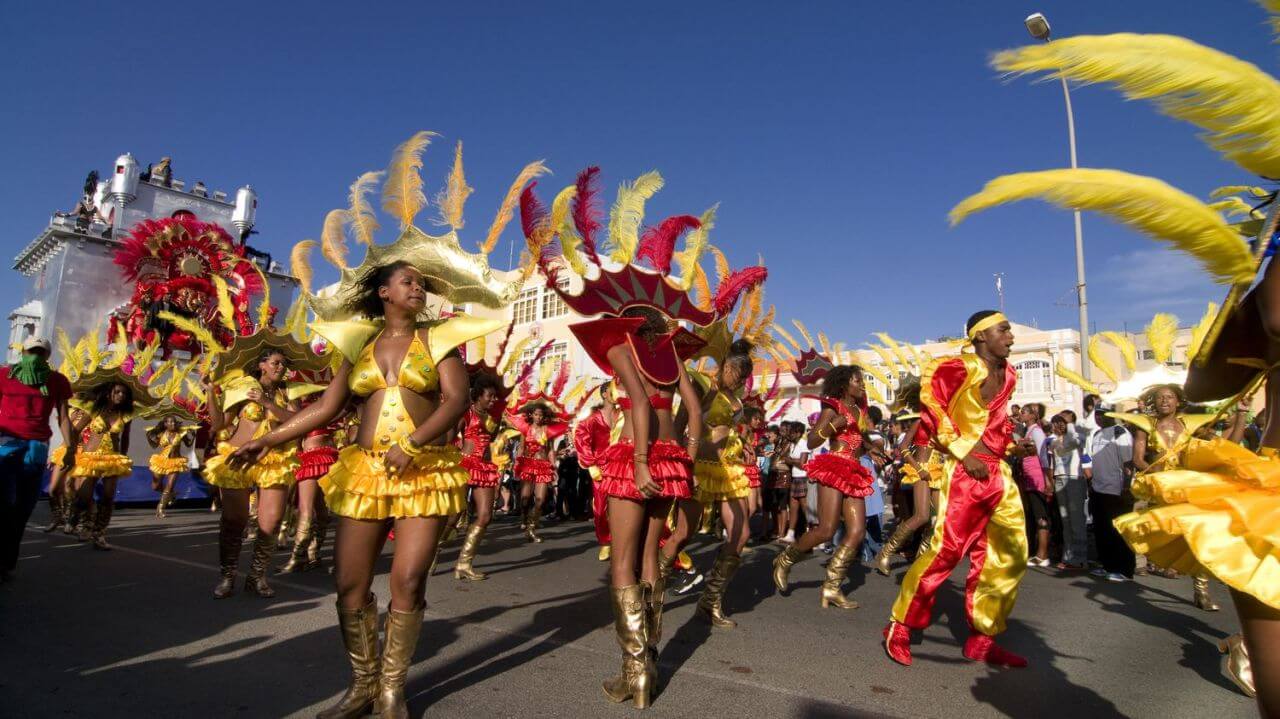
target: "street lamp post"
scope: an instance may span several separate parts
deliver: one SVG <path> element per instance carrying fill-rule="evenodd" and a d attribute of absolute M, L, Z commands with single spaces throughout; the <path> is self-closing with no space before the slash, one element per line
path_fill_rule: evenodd
<path fill-rule="evenodd" d="M 1080 210 L 1074 210 L 1074 216 L 1076 269 L 1077 273 L 1077 295 L 1078 299 L 1081 373 L 1086 380 L 1091 378 L 1090 366 L 1086 359 L 1089 340 L 1088 313 L 1081 215 Z M 1072 169 L 1078 168 L 1074 121 L 1069 86 L 1064 75 L 1061 79 L 1064 96 L 1067 118 L 1070 160 Z M 1033 38 L 1047 42 L 1051 40 L 1051 31 L 1049 23 L 1042 13 L 1034 13 L 1026 18 L 1024 23 Z"/>

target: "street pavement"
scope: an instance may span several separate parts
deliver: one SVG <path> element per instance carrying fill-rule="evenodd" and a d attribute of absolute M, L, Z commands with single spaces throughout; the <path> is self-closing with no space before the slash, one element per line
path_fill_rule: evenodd
<path fill-rule="evenodd" d="M 1003 642 L 1032 663 L 1026 670 L 999 670 L 963 660 L 959 651 L 966 631 L 959 570 L 939 597 L 936 622 L 913 646 L 915 665 L 901 668 L 884 655 L 879 638 L 906 565 L 899 562 L 891 579 L 856 567 L 846 585 L 863 607 L 854 611 L 818 608 L 825 554 L 795 566 L 791 596 L 778 596 L 768 576 L 777 545 L 766 545 L 748 555 L 726 598 L 725 611 L 740 623 L 735 631 L 712 630 L 694 615 L 695 595 L 668 598 L 657 698 L 644 716 L 693 718 L 974 717 L 1213 717 L 1255 717 L 1253 706 L 1224 676 L 1215 644 L 1237 626 L 1225 589 L 1215 582 L 1212 591 L 1225 610 L 1207 614 L 1190 605 L 1191 581 L 1148 578 L 1124 585 L 1030 569 Z M 310 717 L 341 694 L 349 676 L 336 625 L 330 576 L 317 572 L 274 578 L 275 599 L 239 595 L 219 602 L 209 596 L 216 579 L 216 516 L 204 510 L 178 510 L 159 522 L 148 509 L 117 509 L 110 536 L 116 550 L 102 553 L 61 534 L 40 533 L 46 514 L 41 507 L 29 526 L 15 581 L 0 586 L 0 717 Z M 628 705 L 609 705 L 599 686 L 620 664 L 605 586 L 605 564 L 598 562 L 590 522 L 549 524 L 542 545 L 526 544 L 513 520 L 497 519 L 475 564 L 490 580 L 473 584 L 454 581 L 451 571 L 460 543 L 447 545 L 427 589 L 428 612 L 406 690 L 413 716 L 488 718 L 595 717 L 641 716 Z M 703 535 L 690 548 L 699 567 L 709 567 L 717 546 Z M 390 545 L 373 590 L 386 607 Z"/>

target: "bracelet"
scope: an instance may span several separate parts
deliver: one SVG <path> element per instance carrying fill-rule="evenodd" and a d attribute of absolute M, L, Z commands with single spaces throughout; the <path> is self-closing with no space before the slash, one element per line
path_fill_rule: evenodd
<path fill-rule="evenodd" d="M 633 456 L 633 462 L 636 464 L 647 464 L 648 454 L 637 454 Z"/>
<path fill-rule="evenodd" d="M 424 452 L 424 447 L 413 442 L 409 435 L 406 434 L 400 437 L 397 442 L 397 446 L 409 457 L 416 457 L 420 455 Z"/>

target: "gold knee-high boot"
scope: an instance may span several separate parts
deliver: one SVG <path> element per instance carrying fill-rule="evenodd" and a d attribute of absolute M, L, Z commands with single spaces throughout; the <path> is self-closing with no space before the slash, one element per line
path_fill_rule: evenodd
<path fill-rule="evenodd" d="M 110 523 L 113 511 L 114 500 L 109 499 L 98 504 L 96 516 L 93 524 L 92 535 L 93 549 L 109 552 L 112 548 L 105 538 L 106 530 Z"/>
<path fill-rule="evenodd" d="M 253 545 L 253 556 L 251 566 L 245 582 L 245 592 L 264 598 L 274 597 L 275 593 L 265 579 L 270 569 L 271 557 L 277 545 L 277 535 L 269 533 L 259 529 Z"/>
<path fill-rule="evenodd" d="M 95 525 L 97 504 L 91 498 L 87 504 L 81 508 L 78 504 L 74 524 L 77 541 L 82 542 L 87 542 L 93 540 L 93 530 Z"/>
<path fill-rule="evenodd" d="M 221 599 L 229 597 L 234 593 L 239 556 L 243 541 L 243 531 L 233 526 L 224 518 L 220 521 L 219 536 L 219 551 L 220 579 L 214 590 L 213 595 L 215 599 Z"/>
<path fill-rule="evenodd" d="M 1214 603 L 1209 593 L 1209 581 L 1207 577 L 1197 576 L 1193 578 L 1193 600 L 1196 607 L 1204 611 L 1211 612 L 1215 612 L 1220 610 L 1220 606 Z"/>
<path fill-rule="evenodd" d="M 783 552 L 776 557 L 773 563 L 773 579 L 775 586 L 780 593 L 787 592 L 791 567 L 803 558 L 803 552 L 795 548 L 794 544 L 788 546 Z"/>
<path fill-rule="evenodd" d="M 55 494 L 51 493 L 48 498 L 50 510 L 50 523 L 42 530 L 46 533 L 50 533 L 62 527 L 65 520 L 64 515 L 65 504 L 63 492 Z"/>
<path fill-rule="evenodd" d="M 659 550 L 658 561 L 658 568 L 660 580 L 665 588 L 666 581 L 671 575 L 677 555 L 673 555 L 669 557 L 663 552 Z"/>
<path fill-rule="evenodd" d="M 322 567 L 321 552 L 327 537 L 331 517 L 326 513 L 316 520 L 312 538 L 306 549 L 307 561 L 306 567 L 308 570 Z"/>
<path fill-rule="evenodd" d="M 63 512 L 62 514 L 64 523 L 61 528 L 62 532 L 67 535 L 71 535 L 75 534 L 75 522 L 77 519 L 75 497 L 74 493 L 68 490 L 64 490 L 63 497 Z"/>
<path fill-rule="evenodd" d="M 474 570 L 472 565 L 480 543 L 487 528 L 476 524 L 471 524 L 467 531 L 464 543 L 455 565 L 454 573 L 456 580 L 481 581 L 487 579 L 487 574 Z"/>
<path fill-rule="evenodd" d="M 636 708 L 648 708 L 651 699 L 652 681 L 647 667 L 648 641 L 646 635 L 646 614 L 645 593 L 647 589 L 651 590 L 645 583 L 609 588 L 614 615 L 617 639 L 623 653 L 622 669 L 620 675 L 605 681 L 602 686 L 606 696 L 611 702 L 619 703 L 630 699 Z"/>
<path fill-rule="evenodd" d="M 1244 643 L 1242 634 L 1237 633 L 1219 642 L 1219 651 L 1226 655 L 1224 659 L 1224 668 L 1234 683 L 1250 698 L 1256 698 L 1256 690 L 1249 657 Z"/>
<path fill-rule="evenodd" d="M 173 494 L 171 490 L 165 489 L 162 493 L 156 506 L 156 517 L 163 520 L 166 516 L 166 508 L 172 500 Z"/>
<path fill-rule="evenodd" d="M 890 574 L 890 563 L 892 556 L 898 552 L 914 532 L 903 523 L 899 523 L 892 534 L 882 547 L 875 560 L 875 566 L 877 571 L 886 577 Z"/>
<path fill-rule="evenodd" d="M 844 609 L 855 609 L 859 607 L 858 603 L 845 597 L 841 590 L 841 586 L 856 555 L 856 549 L 841 544 L 836 550 L 827 566 L 827 577 L 822 586 L 821 601 L 821 607 L 826 608 L 831 605 Z"/>
<path fill-rule="evenodd" d="M 381 657 L 378 646 L 377 613 L 376 598 L 371 597 L 367 605 L 355 610 L 349 610 L 337 607 L 339 626 L 352 668 L 352 684 L 335 705 L 319 713 L 316 719 L 354 719 L 368 715 L 377 696 L 381 662 Z"/>
<path fill-rule="evenodd" d="M 543 540 L 537 533 L 541 518 L 541 510 L 537 509 L 531 508 L 526 516 L 525 529 L 526 538 L 533 543 L 541 543 Z"/>
<path fill-rule="evenodd" d="M 717 628 L 731 629 L 737 626 L 735 622 L 724 615 L 722 609 L 722 601 L 725 588 L 741 565 L 741 557 L 722 549 L 718 555 L 711 571 L 706 578 L 705 586 L 697 605 L 697 612 Z"/>
<path fill-rule="evenodd" d="M 373 712 L 380 719 L 408 719 L 409 715 L 404 692 L 404 685 L 420 633 L 425 607 L 421 606 L 414 611 L 403 612 L 388 608 L 381 671 Z"/>
<path fill-rule="evenodd" d="M 660 575 L 654 583 L 645 598 L 646 608 L 647 659 L 646 668 L 649 674 L 651 686 L 656 686 L 657 668 L 657 660 L 659 653 L 658 645 L 662 634 L 662 618 L 665 601 L 665 590 L 666 578 Z"/>
<path fill-rule="evenodd" d="M 284 574 L 305 571 L 311 567 L 306 556 L 315 530 L 315 524 L 310 517 L 300 517 L 295 537 L 295 542 L 289 558 L 277 573 Z"/>

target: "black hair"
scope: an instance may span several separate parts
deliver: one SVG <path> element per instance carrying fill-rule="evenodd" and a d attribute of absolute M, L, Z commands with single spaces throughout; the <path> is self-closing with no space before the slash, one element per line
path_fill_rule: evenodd
<path fill-rule="evenodd" d="M 883 420 L 883 411 L 880 407 L 872 405 L 868 407 L 867 413 L 868 418 L 872 425 L 879 425 Z"/>
<path fill-rule="evenodd" d="M 827 372 L 822 381 L 821 388 L 821 396 L 841 398 L 845 395 L 850 381 L 853 377 L 862 375 L 862 368 L 856 365 L 838 365 Z"/>
<path fill-rule="evenodd" d="M 753 417 L 757 416 L 764 417 L 764 411 L 759 407 L 751 405 L 748 405 L 743 407 L 742 411 L 744 420 L 750 421 Z"/>
<path fill-rule="evenodd" d="M 1186 403 L 1185 393 L 1182 386 L 1170 383 L 1157 385 L 1144 392 L 1140 398 L 1141 403 L 1145 405 L 1149 405 L 1154 412 L 1155 399 L 1160 390 L 1166 389 L 1174 393 L 1177 399 L 1180 410 Z"/>
<path fill-rule="evenodd" d="M 134 406 L 134 398 L 132 389 L 127 384 L 117 381 L 111 381 L 94 388 L 92 405 L 94 412 L 99 414 L 112 408 L 110 396 L 115 387 L 119 386 L 124 388 L 126 392 L 126 398 L 122 407 L 124 414 L 132 413 Z"/>
<path fill-rule="evenodd" d="M 971 334 L 974 326 L 976 326 L 979 322 L 999 313 L 995 310 L 982 310 L 970 316 L 966 323 L 966 335 Z"/>
<path fill-rule="evenodd" d="M 1045 406 L 1041 403 L 1027 403 L 1022 406 L 1022 410 L 1031 409 L 1036 413 L 1037 420 L 1044 420 Z"/>
<path fill-rule="evenodd" d="M 538 410 L 542 410 L 546 419 L 551 419 L 552 415 L 551 409 L 545 404 L 541 402 L 535 402 L 525 406 L 521 412 L 530 421 L 532 421 L 533 414 Z"/>
<path fill-rule="evenodd" d="M 482 371 L 472 375 L 470 383 L 470 397 L 472 401 L 476 401 L 483 395 L 486 390 L 491 390 L 497 395 L 501 395 L 502 381 L 498 376 L 492 373 Z"/>
<path fill-rule="evenodd" d="M 622 318 L 641 318 L 645 321 L 635 332 L 637 336 L 651 346 L 659 337 L 668 331 L 667 319 L 661 312 L 654 308 L 646 306 L 633 306 L 622 312 Z"/>
<path fill-rule="evenodd" d="M 388 285 L 393 275 L 398 271 L 405 268 L 415 268 L 413 264 L 405 260 L 400 260 L 373 268 L 360 280 L 358 296 L 344 305 L 344 309 L 358 313 L 370 318 L 382 317 L 384 313 L 383 301 L 378 293 L 380 288 Z"/>
<path fill-rule="evenodd" d="M 272 357 L 279 354 L 285 361 L 287 367 L 290 362 L 288 356 L 282 351 L 278 349 L 269 347 L 264 349 L 252 363 L 245 369 L 245 373 L 260 381 L 262 372 L 260 365 Z"/>
<path fill-rule="evenodd" d="M 1100 401 L 1099 395 L 1092 393 L 1084 394 L 1082 401 L 1082 406 L 1087 407 L 1092 406 L 1095 410 Z"/>
<path fill-rule="evenodd" d="M 731 344 L 725 360 L 725 365 L 734 367 L 744 379 L 751 374 L 754 364 L 751 356 L 754 346 L 748 339 L 738 339 Z"/>

